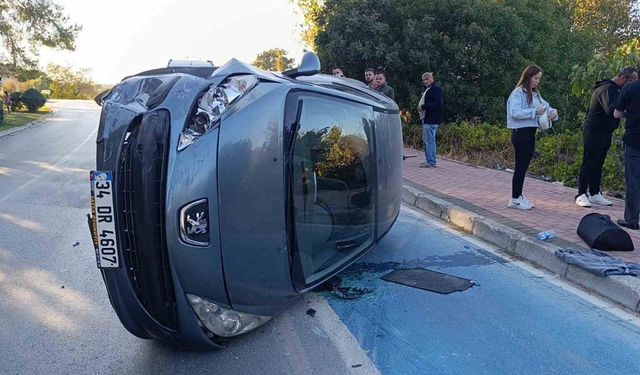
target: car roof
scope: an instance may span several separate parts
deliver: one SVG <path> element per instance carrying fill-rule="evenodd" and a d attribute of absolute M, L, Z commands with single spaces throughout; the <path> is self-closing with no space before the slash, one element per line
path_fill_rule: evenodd
<path fill-rule="evenodd" d="M 124 78 L 123 80 L 133 77 L 174 74 L 186 74 L 209 80 L 220 81 L 234 75 L 243 74 L 253 74 L 263 81 L 275 82 L 287 85 L 294 85 L 300 88 L 340 97 L 365 103 L 372 106 L 388 110 L 397 111 L 398 107 L 394 101 L 381 93 L 371 89 L 364 83 L 354 79 L 323 74 L 318 74 L 293 78 L 286 76 L 279 72 L 266 71 L 233 58 L 226 63 L 218 67 L 212 65 L 178 66 L 168 67 L 149 70 Z"/>

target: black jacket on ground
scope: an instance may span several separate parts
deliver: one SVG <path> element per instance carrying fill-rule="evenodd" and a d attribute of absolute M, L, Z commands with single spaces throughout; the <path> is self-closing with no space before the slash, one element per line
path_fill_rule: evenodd
<path fill-rule="evenodd" d="M 423 124 L 443 124 L 443 113 L 444 103 L 443 92 L 442 88 L 434 83 L 431 87 L 426 93 L 424 103 L 421 108 L 425 111 L 425 116 L 423 120 Z"/>
<path fill-rule="evenodd" d="M 586 131 L 601 132 L 607 133 L 612 132 L 618 127 L 620 120 L 613 117 L 616 101 L 620 92 L 620 87 L 614 81 L 607 79 L 595 83 L 588 112 L 586 117 L 584 126 Z"/>

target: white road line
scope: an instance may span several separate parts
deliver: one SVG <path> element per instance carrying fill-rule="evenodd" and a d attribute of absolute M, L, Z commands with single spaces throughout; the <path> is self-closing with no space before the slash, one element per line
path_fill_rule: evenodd
<path fill-rule="evenodd" d="M 357 340 L 322 296 L 316 293 L 310 293 L 303 296 L 304 300 L 308 302 L 309 306 L 316 310 L 316 317 L 322 328 L 340 354 L 342 360 L 346 369 L 350 370 L 351 374 L 381 375 L 366 353 L 360 346 Z M 362 365 L 354 368 L 353 365 Z"/>
<path fill-rule="evenodd" d="M 557 275 L 542 269 L 536 268 L 510 255 L 505 253 L 500 249 L 471 235 L 459 231 L 443 223 L 439 220 L 431 217 L 423 213 L 403 205 L 402 209 L 418 217 L 427 223 L 443 231 L 462 238 L 466 241 L 477 247 L 487 251 L 498 257 L 506 260 L 510 263 L 522 269 L 536 277 L 543 279 L 553 285 L 557 286 L 570 293 L 599 308 L 604 310 L 618 318 L 632 324 L 640 329 L 640 317 L 628 312 L 619 306 L 598 296 L 594 295 L 563 280 Z"/>

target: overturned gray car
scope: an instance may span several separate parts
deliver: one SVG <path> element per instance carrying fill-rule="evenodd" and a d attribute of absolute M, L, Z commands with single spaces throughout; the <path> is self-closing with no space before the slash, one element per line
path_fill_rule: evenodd
<path fill-rule="evenodd" d="M 96 251 L 96 259 L 114 309 L 125 328 L 140 338 L 157 338 L 195 349 L 219 348 L 228 338 L 253 330 L 292 304 L 299 297 L 345 268 L 375 246 L 390 229 L 399 214 L 402 184 L 402 130 L 397 104 L 354 80 L 319 74 L 320 64 L 314 53 L 306 53 L 298 68 L 281 73 L 263 71 L 233 59 L 220 68 L 209 64 L 175 64 L 129 77 L 97 99 L 102 108 L 97 141 L 97 166 L 91 174 L 92 213 L 88 219 Z"/>

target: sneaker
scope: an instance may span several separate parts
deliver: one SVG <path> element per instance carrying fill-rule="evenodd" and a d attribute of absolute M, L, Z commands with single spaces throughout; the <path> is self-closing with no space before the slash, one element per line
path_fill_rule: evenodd
<path fill-rule="evenodd" d="M 421 162 L 423 163 L 420 163 L 419 167 L 422 168 L 431 168 L 431 165 L 430 165 L 425 162 Z"/>
<path fill-rule="evenodd" d="M 605 206 L 612 206 L 613 204 L 612 202 L 607 199 L 600 193 L 599 193 L 595 195 L 591 195 L 589 198 L 589 201 L 594 204 Z"/>
<path fill-rule="evenodd" d="M 575 199 L 575 204 L 580 207 L 586 207 L 584 208 L 590 207 L 592 206 L 590 201 L 586 194 L 582 194 Z"/>
<path fill-rule="evenodd" d="M 523 200 L 522 196 L 518 198 L 511 198 L 509 202 L 507 207 L 510 208 L 518 209 L 523 210 L 530 210 L 534 207 L 527 201 Z"/>
<path fill-rule="evenodd" d="M 533 209 L 535 206 L 535 204 L 527 199 L 527 198 L 521 195 L 520 199 L 524 202 L 531 206 Z"/>
<path fill-rule="evenodd" d="M 638 230 L 640 229 L 640 225 L 638 224 L 634 224 L 630 223 L 623 219 L 618 219 L 617 222 L 618 225 L 634 230 Z"/>

